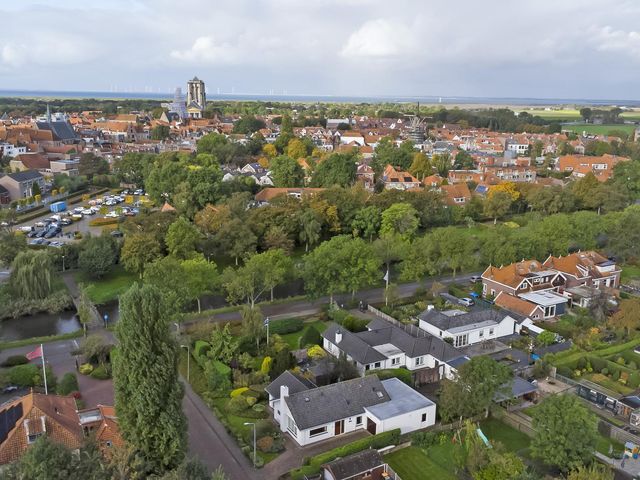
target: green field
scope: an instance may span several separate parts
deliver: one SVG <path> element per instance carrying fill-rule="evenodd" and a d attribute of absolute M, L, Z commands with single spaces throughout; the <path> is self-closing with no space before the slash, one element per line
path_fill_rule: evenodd
<path fill-rule="evenodd" d="M 635 125 L 621 124 L 602 125 L 582 124 L 576 125 L 564 125 L 561 127 L 565 130 L 571 130 L 577 134 L 581 134 L 584 132 L 597 135 L 607 135 L 613 131 L 623 131 L 628 135 L 632 135 L 636 127 Z"/>
<path fill-rule="evenodd" d="M 622 267 L 621 281 L 624 283 L 630 280 L 640 279 L 640 266 L 632 265 L 626 265 Z"/>
<path fill-rule="evenodd" d="M 582 118 L 578 110 L 574 109 L 550 110 L 538 109 L 526 109 L 522 110 L 514 110 L 518 112 L 523 111 L 533 116 L 538 116 L 544 119 L 551 120 L 568 120 L 566 121 L 578 120 Z"/>
<path fill-rule="evenodd" d="M 89 280 L 81 274 L 76 274 L 75 278 L 78 284 L 83 283 L 87 286 L 87 293 L 91 301 L 96 304 L 103 304 L 116 299 L 128 289 L 138 278 L 136 275 L 128 272 L 120 265 L 116 265 L 106 276 L 99 280 Z"/>

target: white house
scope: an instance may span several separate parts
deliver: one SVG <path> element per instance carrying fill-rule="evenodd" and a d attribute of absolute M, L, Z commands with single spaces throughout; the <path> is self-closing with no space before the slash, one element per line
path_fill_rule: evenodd
<path fill-rule="evenodd" d="M 0 142 L 0 152 L 6 157 L 15 157 L 19 155 L 27 153 L 27 148 L 24 146 L 16 146 L 12 144 Z"/>
<path fill-rule="evenodd" d="M 285 372 L 266 388 L 273 413 L 273 417 L 283 433 L 288 433 L 299 445 L 303 446 L 359 430 L 368 430 L 372 435 L 399 428 L 403 434 L 435 424 L 436 404 L 396 378 L 380 381 L 375 374 L 321 387 L 303 388 L 305 382 L 289 372 Z"/>
<path fill-rule="evenodd" d="M 418 316 L 419 328 L 432 335 L 443 339 L 452 338 L 454 347 L 460 347 L 506 336 L 520 332 L 521 327 L 518 321 L 512 317 L 491 309 L 469 312 L 455 309 L 443 311 L 436 310 L 432 305 Z"/>
<path fill-rule="evenodd" d="M 435 381 L 444 377 L 452 378 L 452 367 L 451 362 L 464 355 L 442 339 L 429 334 L 414 327 L 407 329 L 395 325 L 382 319 L 374 319 L 367 326 L 367 331 L 355 333 L 349 331 L 337 324 L 333 323 L 322 333 L 323 339 L 323 348 L 336 357 L 345 354 L 348 360 L 354 363 L 359 372 L 363 375 L 368 371 L 404 367 L 411 371 L 426 369 L 434 369 L 436 378 L 430 380 Z"/>

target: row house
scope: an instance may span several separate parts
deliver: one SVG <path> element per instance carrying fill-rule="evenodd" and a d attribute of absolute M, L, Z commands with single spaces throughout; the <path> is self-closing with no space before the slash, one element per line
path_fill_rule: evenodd
<path fill-rule="evenodd" d="M 612 177 L 614 166 L 620 162 L 631 160 L 629 158 L 616 156 L 614 155 L 606 154 L 601 157 L 577 155 L 566 155 L 558 158 L 555 169 L 561 172 L 570 172 L 572 177 L 581 178 L 591 172 L 598 180 L 603 182 Z"/>
<path fill-rule="evenodd" d="M 501 166 L 490 166 L 488 165 L 483 167 L 483 171 L 489 176 L 497 177 L 501 181 L 505 181 L 521 183 L 531 183 L 535 182 L 537 174 L 536 169 L 528 166 L 509 166 L 505 167 Z"/>
<path fill-rule="evenodd" d="M 620 285 L 620 281 L 622 270 L 617 265 L 615 261 L 611 260 L 597 252 L 593 251 L 587 251 L 583 252 L 577 252 L 564 256 L 555 257 L 550 255 L 543 264 L 547 268 L 559 271 L 567 278 L 567 287 L 582 286 L 601 288 L 612 288 L 617 289 Z"/>
<path fill-rule="evenodd" d="M 1 156 L 8 157 L 14 157 L 18 155 L 27 153 L 27 148 L 24 146 L 16 146 L 12 144 L 0 142 L 0 152 Z"/>

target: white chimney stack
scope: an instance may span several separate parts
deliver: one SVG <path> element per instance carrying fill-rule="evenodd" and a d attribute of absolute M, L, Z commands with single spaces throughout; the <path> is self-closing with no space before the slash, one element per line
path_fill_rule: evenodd
<path fill-rule="evenodd" d="M 342 336 L 343 338 L 342 332 L 338 330 L 335 335 L 335 342 L 337 346 L 342 340 Z"/>
<path fill-rule="evenodd" d="M 434 305 L 428 305 L 427 307 L 427 311 L 432 311 L 434 309 Z"/>
<path fill-rule="evenodd" d="M 287 430 L 288 407 L 287 406 L 285 400 L 289 395 L 289 388 L 285 385 L 280 385 L 280 397 L 278 405 L 274 405 L 275 409 L 280 411 L 279 424 L 281 432 L 286 432 Z"/>

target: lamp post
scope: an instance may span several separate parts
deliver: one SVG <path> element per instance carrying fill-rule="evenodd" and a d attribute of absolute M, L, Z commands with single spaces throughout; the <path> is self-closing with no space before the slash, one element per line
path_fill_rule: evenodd
<path fill-rule="evenodd" d="M 176 327 L 176 332 L 179 336 L 180 332 L 180 327 L 179 323 L 175 322 L 173 322 Z"/>
<path fill-rule="evenodd" d="M 253 429 L 253 465 L 255 469 L 256 463 L 256 424 L 252 422 L 245 422 L 244 425 L 247 426 L 251 425 Z"/>
<path fill-rule="evenodd" d="M 62 255 L 62 259 L 63 273 L 65 272 L 65 255 Z"/>
<path fill-rule="evenodd" d="M 190 379 L 190 347 L 187 345 L 180 345 L 181 348 L 185 348 L 187 351 L 188 356 L 187 371 L 187 380 L 189 383 Z"/>

